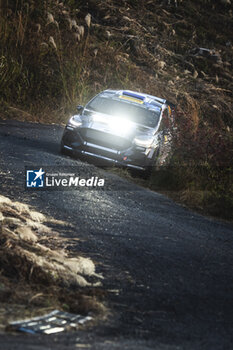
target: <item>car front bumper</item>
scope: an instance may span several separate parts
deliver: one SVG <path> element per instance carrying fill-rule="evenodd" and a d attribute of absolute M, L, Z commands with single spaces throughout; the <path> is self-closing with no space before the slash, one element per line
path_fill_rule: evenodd
<path fill-rule="evenodd" d="M 122 150 L 117 150 L 113 148 L 105 147 L 101 145 L 83 140 L 80 136 L 75 129 L 70 128 L 69 125 L 67 125 L 62 138 L 62 148 L 66 149 L 76 155 L 83 155 L 94 158 L 103 160 L 109 163 L 122 166 L 139 170 L 146 170 L 148 166 L 152 165 L 152 153 L 145 149 L 141 147 L 137 147 L 134 145 L 126 149 Z"/>

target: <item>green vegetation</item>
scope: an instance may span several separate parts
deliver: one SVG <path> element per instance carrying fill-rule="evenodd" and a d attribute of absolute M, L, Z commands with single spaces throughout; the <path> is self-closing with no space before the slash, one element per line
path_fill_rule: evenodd
<path fill-rule="evenodd" d="M 66 122 L 68 115 L 78 103 L 83 103 L 98 92 L 106 88 L 124 88 L 142 91 L 167 98 L 178 105 L 174 146 L 175 150 L 169 168 L 164 168 L 154 173 L 148 185 L 159 190 L 169 191 L 175 198 L 195 208 L 200 208 L 208 213 L 231 219 L 233 209 L 232 166 L 232 130 L 233 126 L 232 111 L 233 107 L 232 98 L 233 85 L 232 76 L 233 61 L 232 24 L 232 14 L 233 6 L 230 1 L 192 0 L 176 1 L 166 1 L 92 0 L 88 1 L 74 0 L 55 1 L 49 0 L 36 1 L 32 0 L 0 0 L 0 117 L 5 118 L 16 118 L 44 122 Z M 209 56 L 191 54 L 191 50 L 200 47 L 215 50 Z"/>

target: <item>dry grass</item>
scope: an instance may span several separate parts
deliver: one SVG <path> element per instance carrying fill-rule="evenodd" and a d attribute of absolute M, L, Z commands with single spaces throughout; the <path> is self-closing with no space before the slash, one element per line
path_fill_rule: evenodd
<path fill-rule="evenodd" d="M 184 2 L 176 8 L 158 3 L 145 2 L 144 6 L 140 7 L 129 2 L 124 5 L 116 2 L 91 2 L 89 8 L 94 15 L 90 17 L 84 5 L 76 6 L 68 2 L 63 6 L 42 1 L 40 5 L 28 7 L 26 4 L 20 8 L 6 6 L 1 2 L 1 19 L 0 52 L 3 95 L 6 108 L 11 107 L 8 114 L 15 118 L 22 117 L 29 120 L 45 121 L 45 114 L 57 115 L 58 122 L 67 115 L 67 111 L 79 102 L 83 103 L 97 92 L 107 87 L 118 88 L 130 88 L 165 97 L 185 108 L 197 109 L 211 117 L 211 106 L 216 105 L 232 123 L 230 116 L 232 108 L 232 63 L 230 58 L 232 54 L 232 46 L 225 44 L 230 40 L 228 27 L 231 20 L 230 7 L 217 8 L 209 19 L 208 4 L 197 1 L 194 5 Z M 208 46 L 208 39 L 216 29 L 216 39 L 211 41 L 211 47 L 221 54 L 222 64 L 200 57 L 189 56 L 189 50 L 198 46 Z M 202 42 L 195 31 L 198 27 L 197 20 L 202 24 Z M 194 120 L 194 129 L 198 126 L 197 114 L 192 116 Z M 224 26 L 219 26 L 219 12 L 224 20 Z M 19 48 L 13 53 L 14 44 Z M 199 20 L 194 14 L 199 11 Z M 210 106 L 206 108 L 207 100 Z M 217 39 L 218 34 L 222 41 Z M 12 109 L 18 109 L 18 113 Z"/>
<path fill-rule="evenodd" d="M 59 237 L 59 234 L 51 229 L 48 224 L 52 222 L 60 230 L 66 223 L 47 218 L 42 214 L 32 210 L 29 206 L 17 202 L 13 202 L 7 198 L 0 195 L 0 260 L 1 268 L 0 299 L 0 323 L 4 320 L 4 324 L 11 319 L 17 317 L 21 318 L 32 313 L 38 312 L 40 310 L 58 308 L 83 313 L 93 312 L 103 314 L 105 309 L 99 298 L 103 294 L 99 288 L 103 279 L 102 275 L 96 273 L 94 264 L 91 259 L 80 256 L 69 256 L 65 250 L 66 240 Z M 15 311 L 19 304 L 20 306 L 21 314 Z M 11 311 L 7 312 L 11 305 L 12 303 Z M 21 312 L 24 304 L 25 310 Z"/>

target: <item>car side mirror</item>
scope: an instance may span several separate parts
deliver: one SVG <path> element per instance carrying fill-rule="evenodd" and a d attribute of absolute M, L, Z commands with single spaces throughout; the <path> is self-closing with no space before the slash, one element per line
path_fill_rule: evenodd
<path fill-rule="evenodd" d="M 77 107 L 77 111 L 80 113 L 82 113 L 82 112 L 84 108 L 82 105 L 78 105 Z"/>

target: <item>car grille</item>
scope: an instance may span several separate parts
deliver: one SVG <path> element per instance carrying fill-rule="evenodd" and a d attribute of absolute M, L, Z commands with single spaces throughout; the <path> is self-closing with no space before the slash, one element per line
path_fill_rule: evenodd
<path fill-rule="evenodd" d="M 92 129 L 85 129 L 85 128 L 80 130 L 80 133 L 82 137 L 85 141 L 99 145 L 104 147 L 121 151 L 128 148 L 132 145 L 131 144 L 130 140 L 128 140 L 119 136 L 111 134 L 96 130 Z"/>

